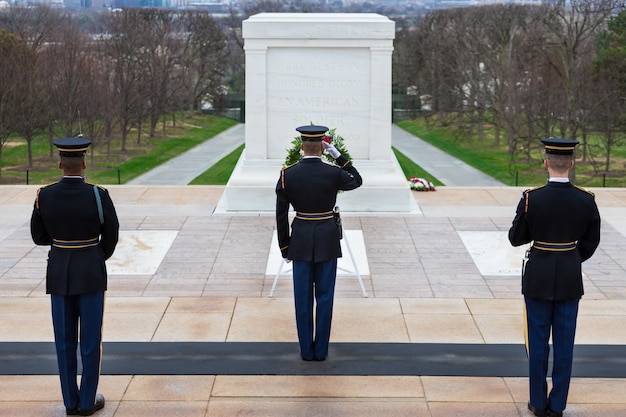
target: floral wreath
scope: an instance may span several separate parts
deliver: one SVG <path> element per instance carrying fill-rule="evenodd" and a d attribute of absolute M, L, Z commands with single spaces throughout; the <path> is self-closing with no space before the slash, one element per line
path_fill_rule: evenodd
<path fill-rule="evenodd" d="M 300 136 L 295 136 L 291 143 L 291 148 L 287 149 L 287 154 L 283 166 L 289 166 L 298 162 L 302 159 L 303 155 L 301 148 L 302 141 Z M 343 137 L 335 134 L 336 127 L 328 131 L 324 137 L 323 140 L 330 144 L 332 140 L 333 145 L 346 159 L 351 160 L 351 156 L 345 146 Z M 335 164 L 335 161 L 325 150 L 322 154 L 322 159 L 330 163 Z"/>
<path fill-rule="evenodd" d="M 435 187 L 433 183 L 423 178 L 415 177 L 417 176 L 413 176 L 408 179 L 409 184 L 411 190 L 422 191 L 436 191 Z"/>

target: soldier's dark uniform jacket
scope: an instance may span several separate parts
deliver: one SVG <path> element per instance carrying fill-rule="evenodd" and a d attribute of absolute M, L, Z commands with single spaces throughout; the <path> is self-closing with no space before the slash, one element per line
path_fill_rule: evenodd
<path fill-rule="evenodd" d="M 77 177 L 66 177 L 57 183 L 39 189 L 31 219 L 31 233 L 33 241 L 39 245 L 50 245 L 47 272 L 46 293 L 60 295 L 73 295 L 107 290 L 107 277 L 105 260 L 112 256 L 118 240 L 119 223 L 114 206 L 107 190 L 97 186 L 101 203 L 104 223 L 101 224 L 94 187 Z"/>
<path fill-rule="evenodd" d="M 336 203 L 336 198 L 338 190 L 350 190 L 358 188 L 362 183 L 362 178 L 352 163 L 342 155 L 336 161 L 338 166 L 324 162 L 319 158 L 304 158 L 296 164 L 283 168 L 276 187 L 277 201 L 276 211 L 278 240 L 282 256 L 286 259 L 318 262 L 341 257 L 341 249 L 338 229 L 333 217 L 332 211 Z M 288 215 L 290 202 L 297 213 L 291 225 L 291 237 L 289 231 Z"/>
<path fill-rule="evenodd" d="M 582 279 L 581 264 L 592 256 L 599 244 L 600 238 L 600 216 L 593 194 L 570 183 L 548 182 L 545 186 L 525 191 L 517 207 L 516 215 L 509 233 L 509 240 L 513 246 L 519 246 L 533 241 L 522 279 L 522 293 L 529 297 L 546 300 L 561 300 L 581 297 L 584 292 Z"/>

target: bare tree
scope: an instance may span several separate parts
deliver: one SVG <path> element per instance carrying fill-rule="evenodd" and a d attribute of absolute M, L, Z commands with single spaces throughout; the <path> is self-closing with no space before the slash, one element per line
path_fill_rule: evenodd
<path fill-rule="evenodd" d="M 483 123 L 493 120 L 496 128 L 495 144 L 499 145 L 500 131 L 504 132 L 512 159 L 520 151 L 528 161 L 537 145 L 537 136 L 552 135 L 556 128 L 562 136 L 574 137 L 590 117 L 580 96 L 585 89 L 594 86 L 589 77 L 589 69 L 593 52 L 593 41 L 615 5 L 615 0 L 575 0 L 569 9 L 562 0 L 546 6 L 499 5 L 471 8 L 439 10 L 428 13 L 413 25 L 402 23 L 396 45 L 398 56 L 394 62 L 396 80 L 404 86 L 415 85 L 420 93 L 432 95 L 433 110 L 438 114 L 437 122 L 450 124 L 454 115 L 459 132 L 474 133 L 476 128 L 479 138 L 484 136 Z"/>
<path fill-rule="evenodd" d="M 392 86 L 394 93 L 401 94 L 406 94 L 407 90 L 414 90 L 415 77 L 411 67 L 416 64 L 415 48 L 412 42 L 413 32 L 417 24 L 419 24 L 419 16 L 413 19 L 405 18 L 399 18 L 395 23 L 396 32 L 394 42 L 394 52 L 392 56 L 392 69 L 393 73 L 392 82 Z"/>
<path fill-rule="evenodd" d="M 149 117 L 150 135 L 151 139 L 155 136 L 156 126 L 161 116 L 165 113 L 169 91 L 168 86 L 178 54 L 175 41 L 173 13 L 169 11 L 156 9 L 143 9 L 136 12 L 141 15 L 140 38 L 141 47 L 137 55 L 140 70 L 142 75 L 138 83 L 143 99 L 138 103 L 137 110 L 138 144 L 140 139 L 142 122 L 145 113 Z"/>
<path fill-rule="evenodd" d="M 577 134 L 578 126 L 576 119 L 580 103 L 579 92 L 581 85 L 587 81 L 583 76 L 585 72 L 584 65 L 590 61 L 593 56 L 593 39 L 606 23 L 608 18 L 614 11 L 619 4 L 618 0 L 558 0 L 550 4 L 549 12 L 544 15 L 543 22 L 545 26 L 545 42 L 551 53 L 547 56 L 551 65 L 560 79 L 564 95 L 564 101 L 553 108 L 551 113 L 558 115 L 560 136 L 575 138 Z"/>
<path fill-rule="evenodd" d="M 32 168 L 33 164 L 32 142 L 37 134 L 45 129 L 48 124 L 48 120 L 46 116 L 42 69 L 38 61 L 38 54 L 31 50 L 25 57 L 26 64 L 18 75 L 16 82 L 20 96 L 15 105 L 16 112 L 14 129 L 16 133 L 23 137 L 27 143 L 28 155 L 28 166 Z"/>
<path fill-rule="evenodd" d="M 450 124 L 449 116 L 458 113 L 463 107 L 463 78 L 459 71 L 460 66 L 458 62 L 457 51 L 454 47 L 457 40 L 457 26 L 461 11 L 452 9 L 435 11 L 424 16 L 415 27 L 403 38 L 411 44 L 414 49 L 413 54 L 406 54 L 407 60 L 406 68 L 412 71 L 412 77 L 408 77 L 406 82 L 416 86 L 420 95 L 428 95 L 432 97 L 432 111 L 436 113 L 438 121 L 444 124 Z"/>
<path fill-rule="evenodd" d="M 105 38 L 106 54 L 113 64 L 114 69 L 116 98 L 114 104 L 117 108 L 117 117 L 121 133 L 121 150 L 126 151 L 127 140 L 138 105 L 141 98 L 138 92 L 138 82 L 142 74 L 138 56 L 143 46 L 142 41 L 142 27 L 144 23 L 138 9 L 124 9 L 107 15 L 103 15 L 103 24 L 102 33 L 108 34 Z"/>
<path fill-rule="evenodd" d="M 1 14 L 0 27 L 3 27 L 25 42 L 31 50 L 38 52 L 43 48 L 50 39 L 53 33 L 58 27 L 61 16 L 56 10 L 52 9 L 49 5 L 43 3 L 39 3 L 32 7 L 11 7 L 9 11 Z"/>
<path fill-rule="evenodd" d="M 217 96 L 221 93 L 220 88 L 224 83 L 229 52 L 226 37 L 222 30 L 208 13 L 196 11 L 188 11 L 183 16 L 182 25 L 183 45 L 180 70 L 182 74 L 182 82 L 186 92 L 186 101 L 190 114 L 196 109 L 200 109 L 202 100 Z"/>
<path fill-rule="evenodd" d="M 459 65 L 457 72 L 462 78 L 458 81 L 462 87 L 461 91 L 463 104 L 458 121 L 461 132 L 473 133 L 474 128 L 478 128 L 478 136 L 480 141 L 484 140 L 484 126 L 487 110 L 490 106 L 490 96 L 489 91 L 492 87 L 489 82 L 488 74 L 485 69 L 484 61 L 488 55 L 491 44 L 486 28 L 483 22 L 491 18 L 490 7 L 477 7 L 466 10 L 458 15 L 458 22 L 456 26 L 456 46 L 455 51 L 457 59 L 455 64 Z"/>
<path fill-rule="evenodd" d="M 103 40 L 92 43 L 87 64 L 91 76 L 88 81 L 87 89 L 90 93 L 81 98 L 85 99 L 80 106 L 83 111 L 86 127 L 86 132 L 90 138 L 97 138 L 95 145 L 102 145 L 100 138 L 105 141 L 107 158 L 111 158 L 111 148 L 113 137 L 113 130 L 117 122 L 118 107 L 114 105 L 119 96 L 116 83 L 117 77 L 115 72 L 116 64 L 108 56 L 106 52 L 108 45 Z"/>
<path fill-rule="evenodd" d="M 32 60 L 32 52 L 21 39 L 3 29 L 0 32 L 0 66 L 0 167 L 2 166 L 2 151 L 10 134 L 14 131 L 16 125 L 16 121 L 19 111 L 17 107 L 21 94 L 18 81 L 26 66 L 30 64 Z M 0 177 L 2 177 L 2 170 L 0 169 Z"/>
<path fill-rule="evenodd" d="M 47 65 L 46 88 L 49 94 L 49 108 L 55 112 L 50 116 L 62 122 L 65 136 L 71 137 L 79 133 L 75 127 L 82 104 L 80 99 L 86 95 L 90 95 L 87 86 L 92 75 L 87 65 L 87 61 L 90 54 L 88 37 L 80 28 L 76 20 L 67 14 L 63 23 L 55 34 L 54 42 L 42 52 L 42 59 Z"/>
<path fill-rule="evenodd" d="M 237 94 L 243 94 L 245 91 L 245 64 L 244 41 L 242 37 L 242 27 L 243 17 L 236 13 L 234 9 L 230 7 L 228 16 L 222 20 L 222 26 L 227 39 L 226 43 L 228 51 L 227 55 L 228 57 L 228 84 L 231 92 Z"/>
<path fill-rule="evenodd" d="M 598 74 L 593 84 L 594 88 L 586 90 L 581 100 L 588 105 L 587 110 L 584 115 L 585 118 L 580 128 L 589 158 L 596 172 L 610 172 L 612 150 L 623 143 L 622 134 L 624 127 L 623 116 L 626 109 L 624 99 L 615 79 Z M 592 128 L 600 142 L 591 144 L 587 141 L 585 136 Z"/>
<path fill-rule="evenodd" d="M 486 101 L 493 116 L 495 131 L 493 144 L 499 147 L 502 129 L 504 131 L 510 152 L 512 155 L 515 147 L 515 138 L 513 132 L 516 128 L 521 96 L 528 86 L 528 66 L 533 65 L 529 57 L 534 56 L 535 43 L 530 40 L 529 29 L 541 8 L 516 5 L 494 5 L 485 10 L 489 13 L 484 17 L 485 40 L 485 48 L 482 57 L 484 76 L 483 83 L 484 87 L 483 92 L 487 97 Z"/>
<path fill-rule="evenodd" d="M 44 129 L 48 125 L 48 121 L 45 102 L 46 96 L 43 82 L 48 68 L 42 65 L 41 56 L 43 51 L 48 45 L 60 23 L 60 14 L 52 10 L 48 5 L 39 5 L 32 8 L 12 8 L 5 22 L 10 31 L 23 40 L 30 50 L 28 58 L 30 65 L 23 68 L 17 80 L 20 91 L 20 99 L 16 104 L 15 131 L 23 137 L 27 143 L 29 168 L 33 164 L 32 143 L 36 134 Z"/>
<path fill-rule="evenodd" d="M 91 166 L 95 166 L 94 154 L 95 149 L 106 145 L 106 155 L 110 158 L 110 148 L 114 114 L 112 103 L 116 96 L 113 89 L 113 78 L 110 70 L 111 66 L 109 62 L 103 59 L 102 55 L 97 53 L 97 46 L 92 44 L 91 53 L 85 54 L 81 66 L 88 75 L 76 100 L 76 105 L 79 111 L 82 133 L 92 140 Z"/>
<path fill-rule="evenodd" d="M 586 84 L 581 96 L 584 106 L 580 116 L 580 127 L 583 138 L 583 157 L 587 156 L 598 173 L 602 171 L 609 172 L 611 165 L 611 151 L 617 146 L 623 144 L 620 133 L 624 131 L 625 123 L 623 115 L 626 110 L 626 10 L 621 10 L 618 14 L 613 16 L 608 20 L 607 29 L 601 32 L 596 39 L 596 56 L 587 78 L 594 81 Z M 586 132 L 591 126 L 600 136 L 600 144 L 590 144 L 586 139 Z"/>

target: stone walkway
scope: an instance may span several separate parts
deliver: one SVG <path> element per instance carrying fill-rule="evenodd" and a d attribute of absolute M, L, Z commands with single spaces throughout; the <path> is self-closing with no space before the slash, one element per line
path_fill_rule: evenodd
<path fill-rule="evenodd" d="M 392 145 L 402 153 L 440 181 L 447 186 L 503 186 L 504 184 L 463 162 L 438 149 L 438 148 L 407 132 L 396 125 L 392 125 Z"/>
<path fill-rule="evenodd" d="M 233 127 L 174 159 L 129 182 L 130 185 L 186 185 L 211 166 L 232 152 L 244 143 L 245 133 L 245 125 L 241 124 Z M 392 129 L 392 145 L 405 155 L 448 186 L 502 186 L 503 184 L 478 170 L 438 149 L 393 124 Z"/>
<path fill-rule="evenodd" d="M 470 376 L 460 371 L 449 375 L 418 374 L 384 375 L 331 374 L 346 354 L 340 348 L 345 344 L 401 344 L 498 347 L 523 345 L 522 302 L 519 286 L 520 253 L 507 245 L 505 237 L 522 189 L 513 187 L 441 187 L 435 192 L 414 193 L 421 215 L 344 215 L 344 228 L 362 232 L 368 274 L 362 276 L 368 297 L 363 297 L 355 275 L 338 278 L 330 357 L 315 371 L 298 359 L 290 277 L 279 276 L 274 297 L 268 297 L 276 275 L 267 273 L 274 230 L 273 215 L 214 215 L 223 187 L 206 186 L 128 185 L 108 187 L 119 212 L 123 241 L 111 262 L 105 321 L 103 370 L 118 358 L 106 347 L 121 342 L 158 351 L 159 343 L 220 343 L 248 346 L 287 343 L 287 350 L 277 360 L 294 370 L 292 374 L 178 374 L 174 372 L 130 374 L 103 373 L 100 390 L 107 398 L 107 407 L 96 415 L 121 417 L 138 416 L 406 416 L 418 417 L 479 416 L 529 416 L 526 376 Z M 623 416 L 626 405 L 626 377 L 608 377 L 611 370 L 625 375 L 626 309 L 626 189 L 594 189 L 603 219 L 602 241 L 596 255 L 584 265 L 586 295 L 582 300 L 577 336 L 579 360 L 585 349 L 617 347 L 613 369 L 598 368 L 594 376 L 574 377 L 566 416 Z M 49 300 L 43 287 L 47 248 L 33 246 L 28 223 L 37 186 L 1 186 L 0 191 L 0 352 L 12 349 L 24 351 L 52 342 Z M 42 364 L 53 363 L 53 355 L 32 358 L 43 365 L 39 374 L 0 374 L 0 416 L 64 416 L 57 375 Z M 150 250 L 154 255 L 143 260 L 137 253 Z M 575 374 L 586 365 L 574 365 Z"/>
<path fill-rule="evenodd" d="M 245 125 L 239 124 L 232 127 L 210 139 L 198 145 L 186 152 L 172 159 L 150 171 L 128 182 L 129 185 L 187 185 L 194 179 L 216 163 L 234 151 L 244 143 L 245 133 Z"/>

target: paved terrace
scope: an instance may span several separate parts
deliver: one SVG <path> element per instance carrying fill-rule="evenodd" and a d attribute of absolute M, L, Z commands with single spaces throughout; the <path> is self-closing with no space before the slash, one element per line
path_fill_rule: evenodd
<path fill-rule="evenodd" d="M 213 215 L 223 187 L 199 186 L 109 186 L 120 217 L 122 240 L 111 262 L 104 332 L 104 356 L 100 391 L 106 396 L 107 406 L 98 416 L 380 416 L 444 417 L 451 416 L 529 416 L 519 273 L 522 249 L 512 250 L 505 238 L 522 188 L 506 187 L 442 187 L 435 192 L 413 192 L 422 212 L 418 215 L 343 215 L 351 246 L 338 280 L 329 359 L 320 363 L 302 362 L 298 356 L 290 277 L 284 267 L 270 298 L 278 267 L 273 255 L 274 218 L 270 215 Z M 44 291 L 46 248 L 32 245 L 28 222 L 37 186 L 1 186 L 0 191 L 0 416 L 64 416 L 54 356 L 49 300 Z M 567 416 L 623 416 L 626 409 L 626 189 L 595 189 L 603 220 L 602 241 L 596 255 L 584 265 L 586 292 L 580 307 L 576 359 Z M 359 271 L 367 297 L 360 287 L 355 271 Z"/>

